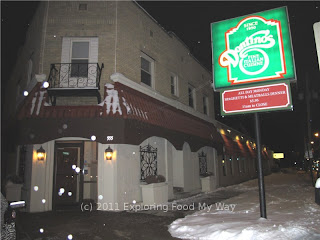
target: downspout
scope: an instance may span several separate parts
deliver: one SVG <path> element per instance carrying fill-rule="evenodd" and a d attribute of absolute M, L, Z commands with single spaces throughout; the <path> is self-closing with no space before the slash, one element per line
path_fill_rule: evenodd
<path fill-rule="evenodd" d="M 42 31 L 42 35 L 43 37 L 42 42 L 43 42 L 41 51 L 40 56 L 41 60 L 39 62 L 39 70 L 42 75 L 43 71 L 43 66 L 44 58 L 45 44 L 46 36 L 47 26 L 48 14 L 49 4 L 49 0 L 48 0 L 47 5 L 46 13 L 43 25 Z"/>
<path fill-rule="evenodd" d="M 117 34 L 118 28 L 117 24 L 118 24 L 117 18 L 118 14 L 117 15 L 118 11 L 118 1 L 116 1 L 116 14 L 115 19 L 116 17 L 115 22 L 115 71 L 114 71 L 116 74 L 117 70 L 117 44 L 118 38 L 117 40 L 118 35 Z"/>

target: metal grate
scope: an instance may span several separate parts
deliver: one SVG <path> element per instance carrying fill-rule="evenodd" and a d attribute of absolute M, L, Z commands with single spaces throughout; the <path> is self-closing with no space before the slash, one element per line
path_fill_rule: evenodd
<path fill-rule="evenodd" d="M 201 175 L 206 175 L 207 173 L 207 154 L 202 151 L 202 152 L 198 154 L 199 159 L 200 175 L 203 176 Z"/>
<path fill-rule="evenodd" d="M 157 175 L 157 148 L 152 147 L 149 143 L 148 145 L 147 145 L 143 147 L 140 146 L 140 154 L 141 174 L 141 180 L 144 181 L 147 176 L 153 175 Z"/>

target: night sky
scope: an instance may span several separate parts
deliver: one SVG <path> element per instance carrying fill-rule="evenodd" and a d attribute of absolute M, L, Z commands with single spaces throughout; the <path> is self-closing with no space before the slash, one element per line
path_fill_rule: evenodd
<path fill-rule="evenodd" d="M 313 23 L 320 21 L 320 1 L 277 2 L 259 1 L 244 2 L 240 1 L 235 2 L 231 1 L 181 2 L 155 2 L 149 1 L 147 2 L 139 2 L 166 30 L 175 32 L 189 47 L 193 55 L 208 69 L 212 72 L 210 24 L 211 23 L 275 8 L 287 5 L 288 9 L 297 76 L 297 83 L 291 83 L 294 111 L 280 111 L 260 114 L 261 122 L 261 127 L 262 143 L 266 144 L 276 151 L 284 152 L 299 151 L 304 151 L 304 134 L 306 131 L 306 106 L 305 101 L 298 99 L 299 93 L 304 93 L 306 74 L 309 73 L 312 89 L 318 93 L 318 99 L 313 99 L 311 115 L 313 132 L 320 129 L 320 75 L 314 38 Z M 227 124 L 238 130 L 245 132 L 254 137 L 255 136 L 253 114 L 249 114 L 234 116 L 221 117 L 220 112 L 219 93 L 215 93 L 216 104 L 215 108 L 217 120 Z"/>
<path fill-rule="evenodd" d="M 152 1 L 142 2 L 138 3 L 149 12 L 158 23 L 168 31 L 173 31 L 189 47 L 191 52 L 208 70 L 212 71 L 211 50 L 210 23 L 283 6 L 288 6 L 289 17 L 297 76 L 297 83 L 291 83 L 294 111 L 283 111 L 260 114 L 261 118 L 262 143 L 266 144 L 276 151 L 284 152 L 295 151 L 303 151 L 304 146 L 304 135 L 306 127 L 306 103 L 298 98 L 299 93 L 304 93 L 306 76 L 309 75 L 310 83 L 314 98 L 318 93 L 318 98 L 312 99 L 311 110 L 313 132 L 320 130 L 320 75 L 314 38 L 313 23 L 320 21 L 320 1 L 270 2 L 265 1 L 235 2 L 230 1 L 182 2 L 165 1 L 161 2 Z M 2 64 L 2 90 L 6 89 L 5 84 L 12 69 L 19 47 L 23 45 L 25 32 L 38 2 L 9 2 L 1 1 L 2 29 Z M 220 117 L 219 93 L 215 93 L 216 104 L 215 108 L 216 119 L 254 137 L 254 129 L 253 114 Z"/>

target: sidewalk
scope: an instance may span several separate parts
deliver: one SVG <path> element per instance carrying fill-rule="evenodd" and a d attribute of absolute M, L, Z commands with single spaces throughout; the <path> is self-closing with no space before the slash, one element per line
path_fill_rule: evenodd
<path fill-rule="evenodd" d="M 101 211 L 83 212 L 79 210 L 38 213 L 26 213 L 20 212 L 18 216 L 19 239 L 26 240 L 59 240 L 66 240 L 70 234 L 75 240 L 134 239 L 151 239 L 160 240 L 181 238 L 190 239 L 226 239 L 225 236 L 232 237 L 229 239 L 250 239 L 250 236 L 258 236 L 262 239 L 320 239 L 320 235 L 313 235 L 320 232 L 319 228 L 320 222 L 320 207 L 314 203 L 314 190 L 310 185 L 310 175 L 302 173 L 288 174 L 278 173 L 265 177 L 268 220 L 260 220 L 258 190 L 257 179 L 240 184 L 221 188 L 209 193 L 184 194 L 185 198 L 175 200 L 164 205 L 167 209 L 158 210 L 122 212 L 105 212 Z M 204 207 L 212 205 L 210 209 Z M 43 228 L 43 234 L 39 230 Z M 183 210 L 178 207 L 185 207 Z M 308 238 L 299 238 L 303 236 Z"/>
<path fill-rule="evenodd" d="M 61 212 L 53 212 L 26 214 L 28 213 L 22 213 L 18 216 L 19 220 L 20 231 L 19 238 L 24 240 L 28 239 L 37 240 L 43 239 L 50 240 L 66 240 L 71 233 L 72 239 L 81 240 L 121 239 L 176 239 L 171 237 L 168 231 L 168 225 L 177 218 L 170 217 L 160 217 L 148 214 L 140 214 L 124 212 L 108 212 L 94 211 L 90 213 L 83 213 L 80 211 L 65 211 Z M 44 229 L 42 234 L 39 229 Z M 21 230 L 25 233 L 26 234 L 21 234 Z"/>
<path fill-rule="evenodd" d="M 183 193 L 184 199 L 177 199 L 164 205 L 168 209 L 146 211 L 116 212 L 105 212 L 101 211 L 83 212 L 79 210 L 36 213 L 28 213 L 20 212 L 18 215 L 18 227 L 19 239 L 26 240 L 59 240 L 63 240 L 67 239 L 68 235 L 72 234 L 73 239 L 80 240 L 90 240 L 113 239 L 111 240 L 124 239 L 140 240 L 147 239 L 160 240 L 175 239 L 168 231 L 169 225 L 175 220 L 196 212 L 199 208 L 191 209 L 177 209 L 177 206 L 189 206 L 193 204 L 203 204 L 200 206 L 209 205 L 238 195 L 243 192 L 232 189 L 222 188 L 210 193 Z M 39 231 L 43 228 L 43 234 Z"/>
<path fill-rule="evenodd" d="M 194 213 L 176 221 L 171 224 L 169 230 L 172 236 L 184 239 L 217 239 L 221 240 L 228 239 L 244 239 L 248 240 L 253 239 L 271 240 L 278 239 L 292 239 L 296 240 L 305 239 L 313 240 L 320 239 L 320 206 L 315 203 L 315 190 L 310 183 L 310 175 L 303 173 L 290 172 L 285 174 L 280 172 L 265 177 L 265 182 L 267 210 L 267 219 L 260 218 L 260 209 L 258 189 L 258 184 L 256 179 L 238 185 L 226 187 L 226 190 L 230 191 L 235 188 L 245 193 L 213 205 L 209 208 Z"/>

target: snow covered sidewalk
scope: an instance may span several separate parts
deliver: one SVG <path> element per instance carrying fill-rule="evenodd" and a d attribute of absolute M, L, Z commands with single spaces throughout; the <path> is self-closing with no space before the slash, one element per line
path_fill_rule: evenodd
<path fill-rule="evenodd" d="M 211 204 L 211 209 L 207 208 L 181 219 L 178 219 L 170 225 L 169 231 L 173 237 L 185 239 L 241 239 L 246 240 L 250 239 L 254 240 L 267 239 L 278 240 L 297 239 L 320 239 L 320 206 L 315 203 L 315 194 L 314 189 L 311 185 L 309 176 L 303 173 L 277 173 L 265 177 L 266 198 L 267 206 L 267 219 L 260 218 L 260 210 L 258 188 L 257 180 L 253 180 L 237 185 L 227 187 L 227 189 L 234 189 L 246 191 L 244 193 L 219 203 Z"/>

